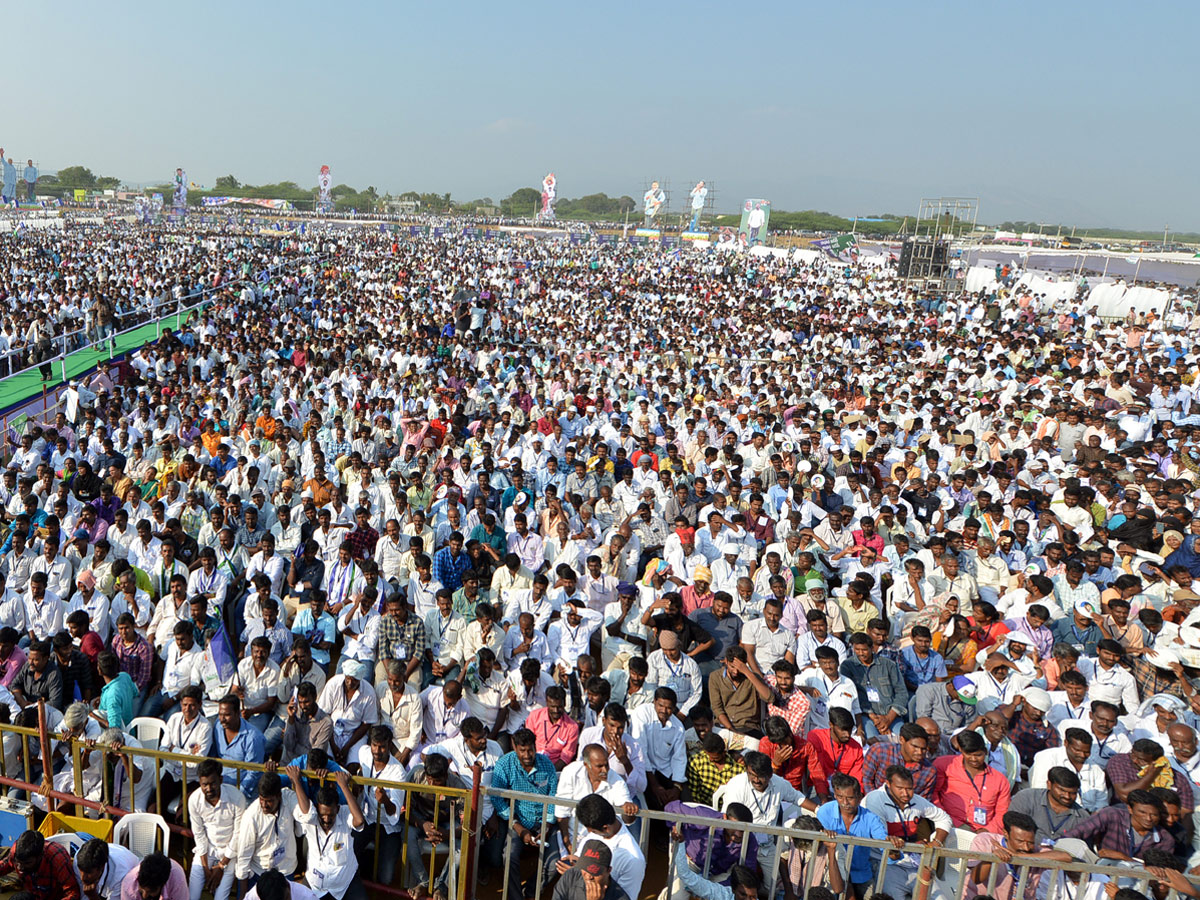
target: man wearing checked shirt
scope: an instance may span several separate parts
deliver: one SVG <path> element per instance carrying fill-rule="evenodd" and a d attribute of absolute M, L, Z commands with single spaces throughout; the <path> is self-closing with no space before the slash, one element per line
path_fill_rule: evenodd
<path fill-rule="evenodd" d="M 537 849 L 541 846 L 543 823 L 547 823 L 548 834 L 554 823 L 554 807 L 552 800 L 557 792 L 558 772 L 548 757 L 536 751 L 536 738 L 531 730 L 523 728 L 512 735 L 513 751 L 502 756 L 496 764 L 492 779 L 492 790 L 520 792 L 547 796 L 547 803 L 521 800 L 513 801 L 501 796 L 493 796 L 492 801 L 495 811 L 495 821 L 485 828 L 485 836 L 507 826 L 507 832 L 503 842 L 484 841 L 483 861 L 486 866 L 500 868 L 505 852 L 512 852 L 507 896 L 514 898 L 533 895 L 535 887 L 532 883 L 523 895 L 520 868 L 520 853 L 527 848 Z M 553 871 L 558 854 L 547 848 L 542 861 L 542 871 L 535 876 L 544 882 Z"/>

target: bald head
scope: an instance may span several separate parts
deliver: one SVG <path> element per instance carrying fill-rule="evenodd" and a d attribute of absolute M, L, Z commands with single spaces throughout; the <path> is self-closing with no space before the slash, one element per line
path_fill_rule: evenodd
<path fill-rule="evenodd" d="M 941 735 L 941 728 L 934 720 L 928 717 L 922 717 L 915 720 L 915 724 L 919 725 L 926 733 L 928 737 L 927 745 L 929 755 L 932 756 L 939 752 L 938 748 L 940 743 Z"/>

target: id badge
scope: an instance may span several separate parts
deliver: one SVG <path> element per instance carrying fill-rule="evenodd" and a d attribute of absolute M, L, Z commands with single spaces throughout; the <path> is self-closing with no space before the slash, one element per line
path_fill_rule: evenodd
<path fill-rule="evenodd" d="M 986 825 L 987 821 L 987 812 L 985 808 L 979 805 L 974 805 L 972 812 L 972 821 L 975 826 L 982 827 Z"/>
<path fill-rule="evenodd" d="M 279 845 L 275 850 L 272 856 L 272 867 L 277 868 L 283 861 L 286 854 L 286 847 L 281 840 Z"/>
<path fill-rule="evenodd" d="M 881 698 L 879 691 L 873 687 L 867 687 L 866 692 L 867 698 L 869 702 L 876 703 L 880 702 Z"/>

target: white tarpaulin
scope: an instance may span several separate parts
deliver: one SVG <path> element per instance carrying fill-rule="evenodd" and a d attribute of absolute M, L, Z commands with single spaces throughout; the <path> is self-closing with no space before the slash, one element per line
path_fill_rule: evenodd
<path fill-rule="evenodd" d="M 760 244 L 756 244 L 750 248 L 750 254 L 756 256 L 772 256 L 778 258 L 784 258 L 789 254 L 786 248 L 767 247 Z"/>
<path fill-rule="evenodd" d="M 792 252 L 792 259 L 796 262 L 809 265 L 817 259 L 821 258 L 823 254 L 819 251 L 797 247 Z"/>
<path fill-rule="evenodd" d="M 1049 305 L 1067 302 L 1075 297 L 1077 290 L 1077 285 L 1074 279 L 1063 281 L 1049 280 L 1032 273 L 1026 273 L 1019 278 L 1014 293 L 1027 292 L 1035 296 L 1044 295 L 1044 304 Z"/>
<path fill-rule="evenodd" d="M 1165 312 L 1170 295 L 1167 291 L 1144 287 L 1129 287 L 1122 281 L 1111 284 L 1100 284 L 1090 290 L 1086 302 L 1086 306 L 1096 306 L 1099 316 L 1124 318 L 1131 310 L 1144 313 L 1156 310 L 1161 315 Z"/>
<path fill-rule="evenodd" d="M 860 256 L 858 262 L 862 265 L 873 268 L 882 268 L 886 266 L 889 260 L 889 255 L 885 254 L 875 254 L 867 256 Z"/>
<path fill-rule="evenodd" d="M 983 266 L 971 266 L 967 272 L 965 282 L 966 292 L 973 294 L 981 290 L 993 290 L 997 285 L 994 268 Z"/>

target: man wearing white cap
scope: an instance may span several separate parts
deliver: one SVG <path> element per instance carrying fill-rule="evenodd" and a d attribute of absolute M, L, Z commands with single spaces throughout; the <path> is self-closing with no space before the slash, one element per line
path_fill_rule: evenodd
<path fill-rule="evenodd" d="M 1029 687 L 1021 691 L 1012 704 L 1009 737 L 1017 749 L 1024 767 L 1032 765 L 1035 754 L 1045 748 L 1060 746 L 1060 737 L 1056 730 L 1045 721 L 1045 715 L 1052 705 L 1050 696 L 1044 689 Z"/>

